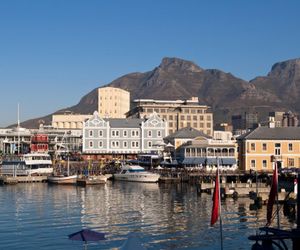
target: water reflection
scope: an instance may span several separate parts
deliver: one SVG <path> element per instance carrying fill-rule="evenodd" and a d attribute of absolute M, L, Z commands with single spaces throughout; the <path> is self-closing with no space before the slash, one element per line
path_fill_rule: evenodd
<path fill-rule="evenodd" d="M 81 243 L 68 241 L 67 235 L 86 227 L 106 233 L 107 240 L 100 243 L 93 243 L 88 249 L 109 249 L 120 246 L 126 238 L 127 234 L 131 232 L 138 232 L 142 237 L 142 241 L 148 249 L 212 249 L 219 248 L 219 228 L 217 224 L 214 228 L 209 227 L 212 202 L 211 195 L 198 195 L 196 189 L 192 186 L 183 184 L 173 185 L 163 185 L 143 183 L 109 182 L 105 185 L 93 186 L 84 188 L 73 186 L 49 186 L 45 184 L 19 184 L 15 186 L 6 186 L 0 187 L 0 201 L 2 205 L 0 209 L 1 237 L 2 241 L 1 248 L 12 249 L 32 249 L 32 248 L 49 250 L 56 249 L 81 249 Z M 266 208 L 256 211 L 250 211 L 249 207 L 253 200 L 240 198 L 236 201 L 229 199 L 222 203 L 222 207 L 224 235 L 224 249 L 249 249 L 251 243 L 247 239 L 248 235 L 254 234 L 257 227 L 264 226 L 266 215 Z M 289 228 L 294 225 L 282 216 L 282 228 Z"/>

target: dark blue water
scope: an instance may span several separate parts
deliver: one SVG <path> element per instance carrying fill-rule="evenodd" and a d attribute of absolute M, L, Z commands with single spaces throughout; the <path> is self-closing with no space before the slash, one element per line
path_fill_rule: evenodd
<path fill-rule="evenodd" d="M 164 185 L 140 183 L 118 182 L 109 182 L 104 185 L 84 188 L 73 186 L 55 186 L 42 183 L 28 184 L 20 184 L 13 186 L 0 186 L 0 249 L 43 249 L 48 250 L 71 249 L 82 249 L 82 242 L 68 240 L 68 235 L 83 228 L 87 228 L 106 233 L 106 241 L 90 243 L 87 249 L 113 249 L 121 246 L 130 232 L 136 232 L 147 249 L 220 249 L 219 230 L 218 224 L 213 228 L 209 226 L 212 203 L 210 195 L 198 196 L 195 187 L 188 185 Z M 250 200 L 245 198 L 235 201 L 228 199 L 222 205 L 224 249 L 250 249 L 251 245 L 247 238 L 250 234 L 255 234 L 257 227 L 265 225 L 265 207 L 258 212 L 249 210 Z M 282 227 L 290 228 L 295 225 L 289 222 L 286 218 L 282 217 Z"/>

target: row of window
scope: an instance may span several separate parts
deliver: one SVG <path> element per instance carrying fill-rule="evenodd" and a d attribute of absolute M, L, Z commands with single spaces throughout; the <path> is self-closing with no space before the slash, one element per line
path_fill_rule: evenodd
<path fill-rule="evenodd" d="M 293 167 L 295 166 L 295 162 L 294 158 L 288 158 L 287 161 L 287 167 Z M 251 168 L 254 169 L 256 168 L 256 160 L 251 160 Z M 262 160 L 262 168 L 266 168 L 268 167 L 267 164 L 267 160 Z"/>
<path fill-rule="evenodd" d="M 96 131 L 92 130 L 89 130 L 89 137 L 96 137 L 98 133 L 98 137 L 103 137 L 103 130 L 99 130 L 97 134 Z M 120 137 L 121 134 L 119 130 L 111 130 L 111 137 Z M 139 131 L 137 130 L 132 130 L 131 133 L 131 137 L 139 137 Z M 149 137 L 151 137 L 155 136 L 153 131 L 149 130 L 147 133 L 148 138 Z M 126 130 L 124 130 L 122 134 L 123 137 L 127 137 L 129 136 L 129 132 Z M 161 130 L 157 130 L 156 132 L 156 136 L 158 137 L 162 137 L 162 132 Z"/>
<path fill-rule="evenodd" d="M 199 127 L 200 128 L 204 128 L 205 123 L 197 123 L 185 122 L 187 123 L 180 122 L 180 126 L 181 128 L 186 127 L 191 127 L 193 123 L 193 127 L 195 128 Z M 177 122 L 169 122 L 169 127 L 172 127 L 177 125 Z M 206 127 L 209 128 L 211 127 L 211 123 L 206 123 Z"/>
<path fill-rule="evenodd" d="M 90 148 L 95 148 L 93 147 L 98 146 L 98 148 L 103 148 L 103 141 L 98 141 L 98 145 L 96 145 L 93 141 L 89 141 L 88 145 L 89 145 Z M 121 144 L 121 142 L 119 141 L 111 141 L 111 148 L 120 148 Z M 131 144 L 131 148 L 139 148 L 139 142 L 137 141 L 132 141 Z M 128 148 L 129 143 L 127 141 L 123 141 L 122 146 L 122 148 Z M 148 144 L 148 148 L 152 148 L 152 142 L 150 141 L 148 141 L 147 146 Z"/>
<path fill-rule="evenodd" d="M 148 113 L 152 113 L 154 112 L 159 113 L 163 113 L 176 112 L 176 108 L 172 109 L 173 108 L 147 108 L 146 111 Z M 194 109 L 182 108 L 182 107 L 180 108 L 182 113 L 186 113 L 197 114 L 195 113 L 201 114 L 206 113 L 206 110 L 204 109 L 196 109 L 192 108 Z"/>
<path fill-rule="evenodd" d="M 276 149 L 279 153 L 280 154 L 281 143 L 275 143 L 275 151 L 276 153 Z M 256 149 L 256 143 L 251 143 L 250 145 L 251 151 L 255 151 Z M 267 143 L 262 143 L 262 149 L 263 151 L 267 151 Z M 288 144 L 288 149 L 289 151 L 293 151 L 293 144 L 291 143 Z"/>

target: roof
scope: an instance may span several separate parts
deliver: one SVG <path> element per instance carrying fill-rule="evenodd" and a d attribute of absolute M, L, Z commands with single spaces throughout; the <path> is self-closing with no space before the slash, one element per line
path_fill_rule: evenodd
<path fill-rule="evenodd" d="M 211 137 L 207 135 L 202 132 L 191 127 L 185 127 L 171 134 L 164 139 L 169 140 L 174 138 L 179 139 L 193 139 L 197 137 L 202 136 L 206 138 L 211 138 Z"/>
<path fill-rule="evenodd" d="M 133 119 L 116 118 L 113 118 L 109 119 L 104 119 L 105 121 L 109 121 L 111 129 L 112 128 L 138 128 L 140 127 L 143 120 L 142 119 L 138 119 L 132 118 Z"/>
<path fill-rule="evenodd" d="M 278 128 L 260 127 L 256 128 L 256 129 L 246 133 L 238 137 L 237 140 L 300 140 L 300 127 L 278 127 Z"/>

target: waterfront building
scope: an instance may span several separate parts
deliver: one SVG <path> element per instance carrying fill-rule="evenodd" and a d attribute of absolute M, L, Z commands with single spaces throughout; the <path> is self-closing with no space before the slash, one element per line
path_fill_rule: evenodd
<path fill-rule="evenodd" d="M 107 118 L 126 118 L 126 114 L 130 109 L 130 93 L 127 91 L 119 88 L 111 87 L 104 87 L 98 89 L 98 112 L 100 116 L 100 117 Z"/>
<path fill-rule="evenodd" d="M 31 139 L 32 134 L 30 130 L 25 128 L 20 127 L 16 127 L 14 128 L 4 129 L 0 129 L 0 151 L 3 155 L 10 154 L 27 153 L 30 151 Z"/>
<path fill-rule="evenodd" d="M 120 157 L 125 158 L 142 153 L 149 153 L 161 150 L 157 145 L 163 145 L 163 138 L 168 134 L 167 126 L 167 122 L 160 118 L 156 113 L 152 113 L 148 118 L 142 119 L 135 118 L 129 119 L 124 118 L 122 119 L 112 118 L 104 119 L 95 111 L 93 116 L 84 123 L 83 132 L 83 154 L 98 155 L 105 157 Z"/>
<path fill-rule="evenodd" d="M 87 119 L 91 117 L 93 115 L 83 114 L 75 114 L 71 112 L 67 112 L 67 111 L 60 114 L 56 114 L 52 115 L 52 127 L 58 129 L 75 129 L 82 130 L 83 126 L 83 122 Z"/>
<path fill-rule="evenodd" d="M 238 151 L 239 169 L 247 171 L 254 170 L 252 171 L 272 172 L 275 162 L 277 162 L 279 168 L 300 168 L 300 127 L 259 127 L 254 130 L 244 134 L 237 138 L 239 153 Z"/>
<path fill-rule="evenodd" d="M 193 97 L 188 100 L 173 100 L 175 101 L 167 100 L 139 99 L 134 100 L 134 108 L 127 113 L 127 117 L 143 118 L 149 116 L 152 112 L 156 112 L 162 118 L 168 122 L 169 134 L 173 133 L 184 127 L 191 127 L 195 129 L 199 130 L 208 135 L 211 136 L 213 135 L 213 114 L 211 111 L 209 106 L 200 104 L 198 97 Z"/>
<path fill-rule="evenodd" d="M 0 129 L 0 154 L 6 155 L 17 154 L 23 154 L 31 152 L 47 152 L 53 156 L 59 150 L 63 149 L 73 154 L 79 154 L 82 149 L 82 130 L 75 129 L 71 130 L 54 128 L 50 126 L 45 126 L 41 125 L 39 129 L 28 129 L 19 127 L 7 129 Z"/>
<path fill-rule="evenodd" d="M 221 170 L 237 170 L 237 163 L 236 156 L 237 158 L 236 142 L 233 140 L 217 140 L 203 136 L 199 136 L 193 140 L 189 141 L 178 148 L 177 152 L 179 161 L 186 167 L 200 167 L 207 170 L 216 170 L 218 164 Z"/>

